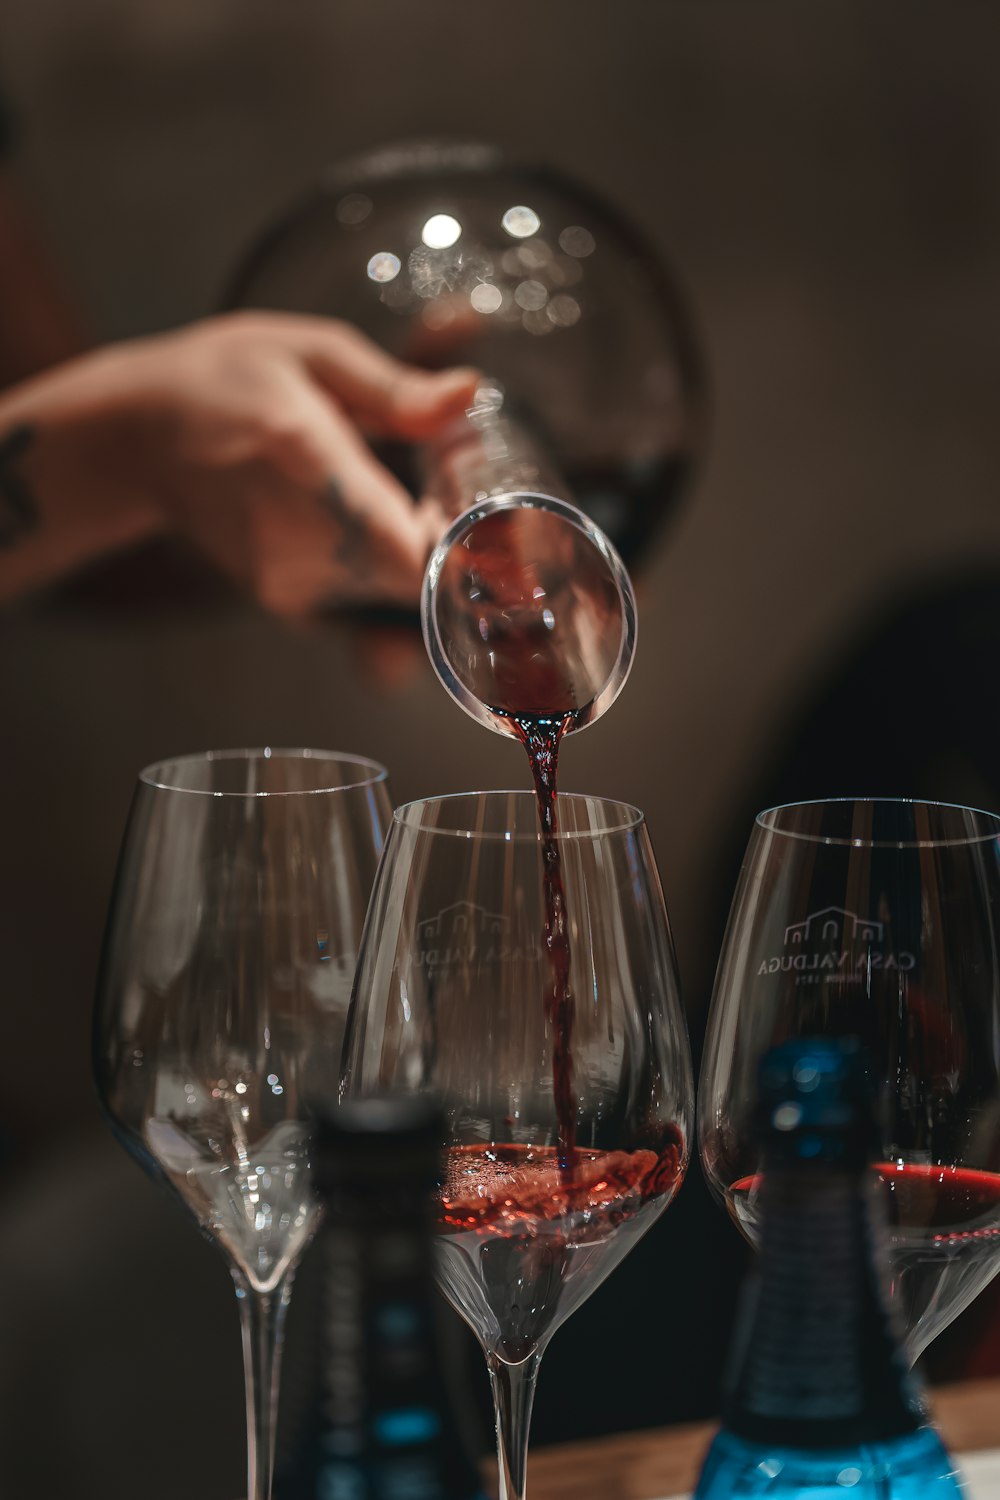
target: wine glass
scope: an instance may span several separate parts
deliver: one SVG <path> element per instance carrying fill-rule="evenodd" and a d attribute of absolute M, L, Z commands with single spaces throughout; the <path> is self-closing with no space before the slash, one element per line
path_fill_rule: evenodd
<path fill-rule="evenodd" d="M 552 1333 L 612 1270 L 670 1202 L 686 1170 L 693 1106 L 688 1039 L 678 999 L 671 937 L 643 814 L 625 804 L 589 796 L 560 795 L 559 831 L 542 833 L 531 793 L 477 792 L 409 804 L 395 812 L 369 912 L 345 1039 L 342 1094 L 428 1091 L 445 1099 L 449 1124 L 444 1182 L 437 1202 L 439 1280 L 448 1299 L 474 1331 L 486 1355 L 495 1400 L 502 1500 L 523 1500 L 529 1419 L 539 1363 Z"/>
<path fill-rule="evenodd" d="M 249 1500 L 270 1497 L 281 1341 L 294 1266 L 314 1226 L 315 1208 L 309 1181 L 307 1101 L 315 1094 L 335 1095 L 342 1041 L 364 915 L 391 808 L 384 769 L 368 759 L 315 751 L 261 749 L 193 755 L 151 766 L 141 773 L 126 829 L 106 933 L 95 1017 L 94 1058 L 99 1092 L 116 1134 L 141 1163 L 173 1187 L 228 1260 L 240 1304 L 247 1397 Z"/>
<path fill-rule="evenodd" d="M 855 1034 L 866 1044 L 876 1074 L 881 1153 L 876 1169 L 885 1186 L 890 1220 L 891 1295 L 898 1305 L 911 1361 L 978 1295 L 1000 1265 L 1000 817 L 959 806 L 888 799 L 845 799 L 772 808 L 756 818 L 730 916 L 716 978 L 700 1084 L 699 1121 L 702 1161 L 710 1184 L 751 1243 L 757 1235 L 759 1159 L 752 1119 L 758 1061 L 770 1047 L 794 1036 Z"/>

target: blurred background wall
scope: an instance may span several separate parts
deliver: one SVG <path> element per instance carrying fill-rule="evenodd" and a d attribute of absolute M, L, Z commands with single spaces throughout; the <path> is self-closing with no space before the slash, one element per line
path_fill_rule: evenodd
<path fill-rule="evenodd" d="M 387 0 L 38 0 L 0 10 L 0 80 L 18 124 L 14 170 L 94 340 L 158 330 L 211 312 L 233 263 L 262 222 L 335 158 L 412 135 L 475 135 L 571 171 L 623 207 L 670 260 L 691 300 L 710 379 L 711 423 L 704 463 L 675 521 L 639 574 L 641 641 L 633 677 L 614 712 L 563 750 L 565 786 L 631 799 L 649 813 L 696 1037 L 741 845 L 803 707 L 897 602 L 939 580 L 1000 571 L 1000 191 L 999 16 L 994 8 L 955 0 L 812 0 L 553 0 L 480 6 Z M 3 1021 L 0 1122 L 9 1143 L 0 1261 L 13 1298 L 2 1371 L 8 1429 L 65 1435 L 66 1475 L 99 1448 L 80 1494 L 237 1494 L 242 1480 L 241 1398 L 235 1310 L 222 1261 L 152 1191 L 100 1125 L 89 1081 L 89 1019 L 96 960 L 115 856 L 136 770 L 159 756 L 214 745 L 303 743 L 368 753 L 389 764 L 396 800 L 460 788 L 525 784 L 520 753 L 459 714 L 421 661 L 394 689 L 372 676 L 372 647 L 344 622 L 296 630 L 209 586 L 157 589 L 119 565 L 114 576 L 57 590 L 0 615 L 0 926 Z M 537 1406 L 540 1437 L 620 1423 L 600 1388 L 608 1367 L 639 1372 L 628 1397 L 636 1426 L 710 1411 L 741 1253 L 733 1230 L 694 1182 L 618 1277 L 628 1289 L 575 1315 L 547 1355 Z M 813 786 L 799 764 L 794 795 L 909 792 L 952 797 L 954 784 L 860 786 L 839 781 L 868 725 L 839 713 Z M 905 696 L 887 658 L 884 698 L 905 739 L 918 740 L 941 716 L 937 689 L 910 659 Z M 992 676 L 977 669 L 967 683 L 978 714 L 994 715 Z M 38 1493 L 64 1494 L 59 1456 L 44 1455 L 52 1471 Z M 558 1396 L 559 1371 L 580 1382 L 588 1388 Z M 137 1485 L 155 1446 L 159 1479 Z"/>

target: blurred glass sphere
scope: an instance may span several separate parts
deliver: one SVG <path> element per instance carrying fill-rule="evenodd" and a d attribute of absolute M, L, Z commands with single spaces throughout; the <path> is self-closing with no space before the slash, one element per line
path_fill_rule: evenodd
<path fill-rule="evenodd" d="M 475 365 L 503 387 L 506 406 L 562 476 L 575 502 L 610 536 L 626 562 L 633 565 L 680 495 L 700 444 L 704 416 L 701 365 L 685 301 L 673 278 L 634 227 L 594 194 L 552 170 L 513 165 L 491 146 L 427 142 L 382 149 L 333 169 L 322 182 L 264 232 L 233 277 L 226 305 L 323 314 L 350 320 L 396 356 L 430 368 L 455 363 Z M 383 455 L 412 486 L 411 457 L 400 451 Z"/>

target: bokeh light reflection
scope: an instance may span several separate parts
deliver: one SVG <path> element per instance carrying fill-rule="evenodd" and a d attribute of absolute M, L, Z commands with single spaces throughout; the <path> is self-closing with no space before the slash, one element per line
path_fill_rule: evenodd
<path fill-rule="evenodd" d="M 565 253 L 578 259 L 585 258 L 593 253 L 596 247 L 596 242 L 592 233 L 584 227 L 576 225 L 565 228 L 559 235 L 559 244 Z"/>
<path fill-rule="evenodd" d="M 507 209 L 501 220 L 503 229 L 512 237 L 521 239 L 530 237 L 539 231 L 541 222 L 537 213 L 529 207 L 524 205 L 516 205 Z"/>
<path fill-rule="evenodd" d="M 421 233 L 423 244 L 432 249 L 448 249 L 457 242 L 462 232 L 462 226 L 452 215 L 441 213 L 430 216 L 423 226 Z"/>
<path fill-rule="evenodd" d="M 398 256 L 390 252 L 380 251 L 370 258 L 367 265 L 367 274 L 371 280 L 381 283 L 391 282 L 398 275 L 401 268 L 401 262 Z"/>
<path fill-rule="evenodd" d="M 554 330 L 554 325 L 548 317 L 545 311 L 541 309 L 533 309 L 524 312 L 522 316 L 522 324 L 526 331 L 537 336 L 543 336 L 551 334 Z"/>
<path fill-rule="evenodd" d="M 470 297 L 471 304 L 476 311 L 483 314 L 491 314 L 497 312 L 502 306 L 504 299 L 503 292 L 495 284 L 481 283 L 472 290 Z"/>
<path fill-rule="evenodd" d="M 578 321 L 581 315 L 580 305 L 575 298 L 565 293 L 558 293 L 552 298 L 547 307 L 547 315 L 554 325 L 561 327 L 571 327 Z"/>
<path fill-rule="evenodd" d="M 338 222 L 346 226 L 355 227 L 363 223 L 371 214 L 373 207 L 373 203 L 370 197 L 361 193 L 349 193 L 338 202 L 336 212 Z"/>
<path fill-rule="evenodd" d="M 522 282 L 518 285 L 514 293 L 514 297 L 519 307 L 526 311 L 533 312 L 543 308 L 548 299 L 548 292 L 545 286 L 538 280 L 530 279 Z"/>

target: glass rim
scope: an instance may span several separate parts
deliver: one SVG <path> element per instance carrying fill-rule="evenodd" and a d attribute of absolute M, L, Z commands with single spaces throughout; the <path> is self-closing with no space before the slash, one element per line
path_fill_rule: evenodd
<path fill-rule="evenodd" d="M 1000 836 L 1000 814 L 960 804 L 917 798 L 889 797 L 839 797 L 810 799 L 772 806 L 756 813 L 753 827 L 780 837 L 817 845 L 879 849 L 902 849 L 939 848 L 986 843 Z M 967 814 L 987 820 L 992 826 L 987 832 L 905 839 L 851 837 L 813 833 L 779 826 L 777 819 L 779 815 L 816 807 L 830 808 L 852 804 L 889 807 L 908 807 Z"/>
<path fill-rule="evenodd" d="M 536 800 L 534 792 L 521 789 L 497 789 L 493 790 L 452 793 L 411 800 L 395 808 L 392 816 L 393 824 L 410 831 L 455 838 L 513 844 L 542 842 L 546 836 L 537 824 Z M 493 800 L 514 797 L 520 802 L 530 801 L 535 825 L 529 830 L 501 830 L 426 826 L 414 818 L 415 811 L 467 800 L 487 798 Z M 619 811 L 619 821 L 607 827 L 582 829 L 558 829 L 550 836 L 557 842 L 594 840 L 601 837 L 630 832 L 646 826 L 646 816 L 642 810 L 620 799 L 578 792 L 559 792 L 556 801 L 556 809 L 567 804 L 596 803 Z"/>
<path fill-rule="evenodd" d="M 369 757 L 306 747 L 275 747 L 262 745 L 219 750 L 193 752 L 156 761 L 143 767 L 138 774 L 138 782 L 153 789 L 197 796 L 250 799 L 255 798 L 322 795 L 370 787 L 388 780 L 388 769 Z M 168 768 L 203 765 L 209 762 L 248 761 L 255 758 L 264 761 L 294 761 L 333 762 L 364 768 L 369 774 L 352 781 L 340 781 L 321 787 L 266 790 L 229 790 L 172 784 L 162 779 Z"/>
<path fill-rule="evenodd" d="M 630 576 L 615 546 L 597 524 L 575 504 L 563 498 L 536 490 L 509 490 L 475 502 L 457 516 L 431 552 L 423 577 L 419 610 L 425 646 L 437 677 L 454 701 L 477 722 L 505 735 L 511 732 L 505 720 L 493 714 L 460 679 L 452 666 L 440 631 L 435 603 L 437 583 L 446 559 L 455 544 L 480 521 L 497 512 L 529 508 L 540 509 L 560 517 L 581 531 L 605 562 L 622 602 L 622 634 L 615 666 L 585 715 L 569 724 L 566 734 L 579 733 L 595 722 L 617 698 L 627 682 L 634 661 L 638 632 L 637 608 Z"/>

